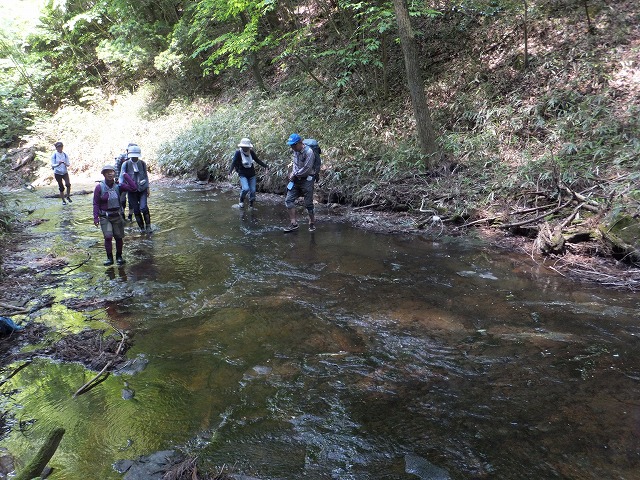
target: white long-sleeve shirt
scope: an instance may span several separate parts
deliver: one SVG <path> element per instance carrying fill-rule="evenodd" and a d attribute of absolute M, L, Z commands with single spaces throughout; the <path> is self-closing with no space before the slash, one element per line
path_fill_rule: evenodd
<path fill-rule="evenodd" d="M 57 152 L 57 151 L 52 154 L 51 160 L 51 164 L 53 168 L 54 174 L 63 175 L 68 173 L 67 167 L 71 164 L 69 162 L 68 155 L 64 152 Z"/>

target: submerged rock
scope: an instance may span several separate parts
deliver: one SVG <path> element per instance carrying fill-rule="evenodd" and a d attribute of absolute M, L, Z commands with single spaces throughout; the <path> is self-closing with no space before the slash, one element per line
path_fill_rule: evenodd
<path fill-rule="evenodd" d="M 449 473 L 445 470 L 433 464 L 427 460 L 417 455 L 407 454 L 405 457 L 405 469 L 406 473 L 415 475 L 422 480 L 451 480 Z"/>
<path fill-rule="evenodd" d="M 135 395 L 135 391 L 128 386 L 130 385 L 126 382 L 124 382 L 124 387 L 122 390 L 121 395 L 124 400 L 129 400 L 133 399 Z"/>
<path fill-rule="evenodd" d="M 144 354 L 141 354 L 136 357 L 128 361 L 123 365 L 112 373 L 115 375 L 133 375 L 139 373 L 145 369 L 149 361 Z"/>
<path fill-rule="evenodd" d="M 180 458 L 179 454 L 172 450 L 166 450 L 153 453 L 134 460 L 123 460 L 116 462 L 113 466 L 114 470 L 119 473 L 125 473 L 123 480 L 162 480 L 166 471 L 178 462 Z"/>

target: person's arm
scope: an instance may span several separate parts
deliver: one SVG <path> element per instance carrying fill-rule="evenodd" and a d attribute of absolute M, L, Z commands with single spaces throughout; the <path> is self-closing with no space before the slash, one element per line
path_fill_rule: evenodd
<path fill-rule="evenodd" d="M 124 160 L 121 165 L 120 168 L 120 172 L 118 180 L 118 183 L 121 184 L 124 182 L 124 176 L 127 171 L 128 160 Z"/>
<path fill-rule="evenodd" d="M 56 160 L 56 153 L 54 152 L 51 157 L 51 161 L 52 169 L 54 169 L 54 171 L 58 164 Z"/>
<path fill-rule="evenodd" d="M 268 170 L 269 168 L 267 164 L 266 164 L 258 158 L 257 154 L 252 150 L 251 151 L 251 155 L 254 161 L 263 167 Z"/>
<path fill-rule="evenodd" d="M 99 225 L 100 197 L 101 193 L 101 187 L 99 182 L 94 189 L 93 200 L 93 215 L 94 225 L 97 226 Z"/>
<path fill-rule="evenodd" d="M 137 185 L 136 183 L 129 174 L 124 171 L 121 174 L 120 189 L 123 191 L 136 191 L 137 189 Z"/>
<path fill-rule="evenodd" d="M 234 170 L 238 171 L 237 164 L 238 160 L 239 162 L 240 151 L 238 150 L 237 149 L 232 158 L 232 160 L 229 168 L 228 175 L 229 177 L 233 172 Z"/>

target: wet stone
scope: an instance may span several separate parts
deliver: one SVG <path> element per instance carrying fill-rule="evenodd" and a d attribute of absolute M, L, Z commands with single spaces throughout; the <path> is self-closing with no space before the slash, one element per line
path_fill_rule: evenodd
<path fill-rule="evenodd" d="M 412 474 L 423 480 L 450 480 L 451 478 L 447 471 L 433 464 L 420 456 L 408 454 L 405 457 L 405 469 L 406 473 Z"/>
<path fill-rule="evenodd" d="M 119 473 L 125 473 L 123 480 L 162 480 L 167 470 L 177 463 L 179 459 L 179 454 L 172 450 L 166 450 L 153 453 L 149 455 L 140 457 L 135 460 L 123 460 L 116 462 L 113 466 L 114 470 Z"/>
<path fill-rule="evenodd" d="M 128 361 L 113 374 L 116 375 L 134 375 L 143 371 L 146 367 L 149 361 L 144 354 L 141 354 L 136 357 Z"/>

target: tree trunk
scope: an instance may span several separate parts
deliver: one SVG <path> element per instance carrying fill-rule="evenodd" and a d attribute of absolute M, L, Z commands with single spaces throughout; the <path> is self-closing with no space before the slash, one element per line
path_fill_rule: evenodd
<path fill-rule="evenodd" d="M 393 0 L 402 48 L 404 56 L 407 79 L 416 123 L 418 138 L 422 153 L 426 156 L 426 168 L 434 167 L 440 161 L 440 153 L 436 144 L 436 137 L 424 91 L 424 85 L 419 67 L 417 51 L 406 0 Z"/>
<path fill-rule="evenodd" d="M 250 51 L 247 56 L 249 64 L 255 80 L 258 86 L 262 92 L 268 92 L 259 68 L 259 61 L 257 56 L 254 51 Z M 245 12 L 240 12 L 239 18 L 244 29 L 248 25 L 249 21 Z"/>
<path fill-rule="evenodd" d="M 432 167 L 436 165 L 439 159 L 439 153 L 436 143 L 435 133 L 426 99 L 422 77 L 419 66 L 418 57 L 414 34 L 411 24 L 406 0 L 393 0 L 402 48 L 404 56 L 407 80 L 412 102 L 419 143 L 423 154 L 427 156 L 427 167 Z"/>

